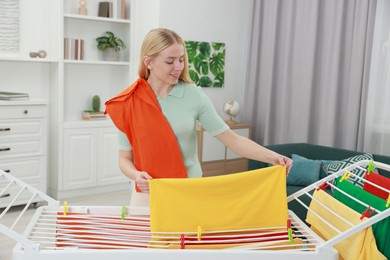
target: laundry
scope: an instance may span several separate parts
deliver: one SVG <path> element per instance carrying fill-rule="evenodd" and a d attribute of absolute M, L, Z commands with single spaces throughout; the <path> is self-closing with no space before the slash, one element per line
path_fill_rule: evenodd
<path fill-rule="evenodd" d="M 390 179 L 378 174 L 374 172 L 369 173 L 371 174 L 366 174 L 366 180 L 367 180 L 384 188 L 388 190 L 390 190 Z M 390 193 L 376 187 L 372 185 L 367 182 L 364 182 L 364 190 L 377 196 L 385 200 L 389 198 Z"/>
<path fill-rule="evenodd" d="M 343 191 L 349 194 L 355 198 L 363 202 L 380 211 L 386 210 L 386 201 L 348 182 L 341 182 L 337 181 L 337 187 Z M 389 230 L 390 226 L 390 219 L 389 217 L 372 225 L 372 229 L 376 240 L 377 247 L 386 257 L 390 259 L 390 234 Z M 343 193 L 335 189 L 334 192 L 334 197 L 352 209 L 358 212 L 358 213 L 362 213 L 366 211 L 367 207 L 343 194 Z M 374 174 L 375 173 L 371 173 L 370 176 Z"/>
<path fill-rule="evenodd" d="M 168 179 L 154 179 L 149 181 L 150 193 L 150 219 L 152 232 L 198 232 L 199 228 L 204 232 L 209 231 L 221 230 L 225 231 L 266 227 L 285 227 L 288 219 L 286 192 L 286 166 L 274 166 L 266 168 L 234 174 L 204 178 Z"/>
<path fill-rule="evenodd" d="M 326 241 L 340 234 L 316 216 L 318 215 L 338 230 L 342 232 L 352 227 L 340 218 L 343 218 L 355 225 L 359 224 L 363 220 L 360 220 L 360 214 L 345 205 L 322 190 L 315 190 L 313 194 L 313 199 L 310 204 L 310 209 L 308 212 L 306 220 L 311 225 L 313 230 Z M 338 250 L 340 255 L 340 259 L 379 260 L 387 258 L 378 250 L 371 227 L 367 228 L 358 232 L 342 241 L 334 246 Z M 332 213 L 322 205 L 324 205 L 336 213 L 336 215 Z M 312 213 L 313 210 L 316 214 Z"/>
<path fill-rule="evenodd" d="M 154 178 L 187 178 L 187 172 L 185 167 L 177 140 L 169 123 L 163 114 L 159 104 L 155 95 L 145 80 L 140 78 L 132 85 L 117 96 L 111 99 L 106 102 L 106 111 L 117 128 L 126 134 L 133 148 L 134 158 L 134 164 L 138 170 L 146 172 Z M 154 130 L 158 125 L 158 131 Z M 160 159 L 163 153 L 164 159 Z M 140 191 L 137 186 L 137 191 Z"/>

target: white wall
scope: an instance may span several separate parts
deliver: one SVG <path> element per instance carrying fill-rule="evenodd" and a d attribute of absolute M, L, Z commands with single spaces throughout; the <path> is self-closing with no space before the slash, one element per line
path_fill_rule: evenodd
<path fill-rule="evenodd" d="M 251 25 L 253 0 L 143 0 L 136 0 L 136 10 L 148 10 L 151 12 L 142 12 L 146 17 L 136 19 L 135 22 L 137 28 L 136 43 L 138 47 L 147 31 L 156 26 L 168 28 L 174 30 L 186 40 L 200 41 L 221 42 L 226 43 L 225 70 L 225 86 L 222 88 L 203 88 L 205 92 L 213 102 L 218 112 L 224 118 L 228 118 L 223 113 L 223 103 L 229 99 L 234 99 L 238 101 L 242 104 L 242 99 L 243 83 L 245 78 L 246 64 L 248 53 Z M 137 56 L 136 60 L 138 64 L 137 52 L 133 57 Z M 238 115 L 237 120 L 241 119 Z M 139 52 L 139 48 L 135 51 Z"/>

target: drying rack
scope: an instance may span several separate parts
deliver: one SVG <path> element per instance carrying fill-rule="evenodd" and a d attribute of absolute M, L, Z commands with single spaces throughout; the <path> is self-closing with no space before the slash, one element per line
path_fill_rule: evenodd
<path fill-rule="evenodd" d="M 170 234 L 152 233 L 149 225 L 148 208 L 111 206 L 74 206 L 60 203 L 34 188 L 0 169 L 0 197 L 12 186 L 20 187 L 20 193 L 27 192 L 31 193 L 31 199 L 11 225 L 7 226 L 1 221 L 9 210 L 17 196 L 9 204 L 0 214 L 0 232 L 17 241 L 13 254 L 13 260 L 68 260 L 71 256 L 73 260 L 87 258 L 96 260 L 112 258 L 119 259 L 130 259 L 138 257 L 145 259 L 161 259 L 178 260 L 184 258 L 191 260 L 196 259 L 231 260 L 239 258 L 243 260 L 266 259 L 317 259 L 321 260 L 338 259 L 338 252 L 333 246 L 341 241 L 383 219 L 390 215 L 390 210 L 383 211 L 350 228 L 327 241 L 323 240 L 292 212 L 288 211 L 289 219 L 285 226 L 254 230 L 240 230 L 239 234 L 234 231 L 222 231 L 210 233 L 204 232 L 199 239 L 199 233 Z M 309 210 L 312 210 L 301 200 L 301 196 L 308 196 L 312 198 L 311 191 L 323 187 L 323 183 L 332 185 L 332 181 L 343 174 L 356 168 L 362 169 L 370 163 L 369 161 L 360 161 L 313 184 L 289 196 L 286 201 L 296 201 Z M 48 204 L 39 207 L 23 233 L 16 232 L 15 228 L 27 209 L 38 198 Z M 375 167 L 390 171 L 390 166 L 379 162 L 374 162 Z M 211 244 L 216 244 L 222 249 L 209 249 Z M 208 249 L 190 249 L 200 245 L 204 246 Z M 227 248 L 223 248 L 226 244 L 230 244 Z"/>

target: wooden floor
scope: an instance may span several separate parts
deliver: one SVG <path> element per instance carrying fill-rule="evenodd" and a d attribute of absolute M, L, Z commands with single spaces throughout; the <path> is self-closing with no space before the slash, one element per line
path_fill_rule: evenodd
<path fill-rule="evenodd" d="M 116 206 L 129 205 L 131 193 L 130 188 L 129 191 L 121 191 L 113 193 L 101 194 L 92 196 L 80 197 L 73 198 L 67 199 L 68 205 L 93 206 Z M 0 233 L 0 260 L 12 260 L 12 250 L 15 244 L 13 240 L 7 237 Z M 6 226 L 10 226 L 12 222 L 19 214 L 24 207 L 14 207 L 10 209 L 10 210 L 0 222 L 6 225 Z M 31 206 L 23 216 L 19 223 L 15 229 L 19 232 L 23 232 L 25 227 L 30 221 L 30 219 L 35 212 L 35 208 Z"/>

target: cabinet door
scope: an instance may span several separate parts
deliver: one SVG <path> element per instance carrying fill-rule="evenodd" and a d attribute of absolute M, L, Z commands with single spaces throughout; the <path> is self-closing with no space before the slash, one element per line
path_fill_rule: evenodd
<path fill-rule="evenodd" d="M 64 158 L 63 162 L 64 166 L 63 178 L 64 182 L 64 189 L 67 190 L 96 186 L 97 171 L 96 167 L 97 163 L 96 159 L 97 157 L 97 133 L 96 129 L 88 129 L 76 130 L 70 129 L 64 131 Z"/>
<path fill-rule="evenodd" d="M 98 130 L 98 175 L 97 184 L 100 185 L 119 183 L 129 181 L 121 172 L 119 168 L 118 161 L 118 151 L 117 132 L 116 128 L 109 127 L 111 128 L 103 128 Z"/>
<path fill-rule="evenodd" d="M 36 52 L 39 50 L 44 50 L 48 53 L 46 59 L 55 56 L 50 48 L 51 46 L 51 42 L 50 33 L 52 29 L 51 24 L 56 21 L 51 20 L 53 13 L 57 10 L 54 6 L 56 1 L 48 0 L 37 0 L 33 1 L 29 0 L 19 0 L 19 28 L 20 40 L 19 53 L 21 58 L 29 58 L 29 52 Z M 33 58 L 37 60 L 41 58 Z"/>

